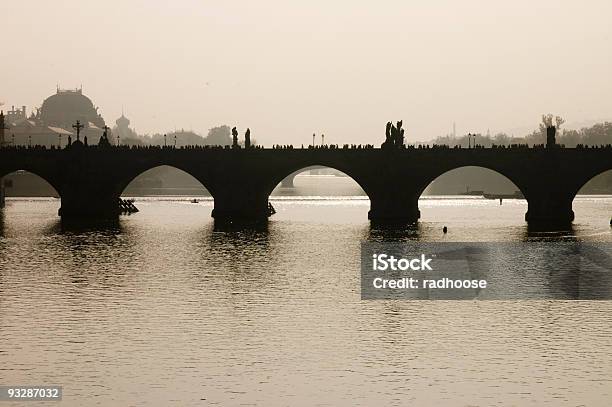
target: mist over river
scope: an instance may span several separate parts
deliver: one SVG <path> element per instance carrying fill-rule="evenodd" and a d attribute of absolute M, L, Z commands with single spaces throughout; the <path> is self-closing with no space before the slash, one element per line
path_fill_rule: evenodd
<path fill-rule="evenodd" d="M 470 197 L 428 197 L 420 200 L 422 219 L 417 227 L 391 230 L 371 227 L 367 219 L 368 197 L 351 195 L 351 186 L 336 189 L 336 197 L 303 186 L 300 197 L 293 191 L 279 191 L 270 199 L 277 211 L 266 228 L 255 230 L 215 230 L 211 216 L 212 201 L 203 197 L 196 205 L 185 197 L 136 198 L 139 213 L 121 218 L 118 224 L 64 228 L 57 216 L 58 199 L 9 199 L 0 216 L 0 383 L 8 385 L 63 385 L 62 406 L 223 406 L 246 405 L 336 406 L 431 405 L 609 406 L 612 399 L 612 302 L 557 300 L 527 301 L 405 301 L 360 299 L 360 242 L 365 241 L 542 241 L 611 242 L 612 196 L 580 196 L 573 202 L 576 219 L 573 230 L 547 234 L 529 233 L 523 219 L 528 204 L 522 200 L 496 201 Z M 543 290 L 551 270 L 532 270 L 532 274 L 544 273 Z"/>

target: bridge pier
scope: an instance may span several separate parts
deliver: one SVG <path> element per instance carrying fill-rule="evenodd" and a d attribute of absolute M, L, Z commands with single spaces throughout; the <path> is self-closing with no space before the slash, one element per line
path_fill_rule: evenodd
<path fill-rule="evenodd" d="M 534 196 L 530 195 L 528 198 L 528 210 L 525 216 L 525 220 L 532 226 L 541 226 L 566 227 L 570 225 L 574 219 L 574 213 L 572 207 L 573 197 L 562 195 L 564 196 L 541 194 L 537 194 Z"/>
<path fill-rule="evenodd" d="M 408 224 L 417 222 L 420 217 L 420 211 L 418 207 L 418 195 L 414 194 L 409 194 L 403 195 L 397 194 L 397 191 L 392 191 L 387 194 L 376 194 L 370 195 L 371 206 L 368 215 L 368 219 L 374 223 L 389 224 Z"/>
<path fill-rule="evenodd" d="M 90 184 L 83 184 L 81 183 L 69 186 L 67 184 L 60 193 L 61 199 L 61 206 L 58 211 L 58 215 L 66 219 L 110 219 L 117 218 L 120 214 L 119 197 L 111 188 L 106 188 L 100 183 L 94 182 Z"/>
<path fill-rule="evenodd" d="M 264 221 L 268 219 L 268 196 L 263 190 L 257 191 L 234 188 L 228 188 L 222 192 L 214 195 L 214 207 L 211 215 L 216 221 L 227 222 L 253 222 Z"/>
<path fill-rule="evenodd" d="M 0 208 L 3 208 L 5 205 L 5 193 L 4 178 L 0 177 Z"/>
<path fill-rule="evenodd" d="M 118 197 L 112 196 L 102 196 L 94 197 L 90 196 L 68 195 L 62 195 L 61 200 L 61 206 L 58 211 L 58 215 L 66 219 L 74 218 L 77 219 L 111 219 L 116 218 L 120 215 L 120 211 L 118 203 Z"/>

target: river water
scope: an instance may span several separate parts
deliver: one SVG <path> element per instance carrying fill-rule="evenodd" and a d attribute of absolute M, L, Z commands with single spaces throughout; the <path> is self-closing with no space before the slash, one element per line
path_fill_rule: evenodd
<path fill-rule="evenodd" d="M 580 197 L 575 201 L 576 223 L 572 231 L 541 235 L 529 233 L 523 221 L 526 202 L 510 200 L 500 202 L 466 197 L 429 197 L 421 200 L 422 221 L 417 228 L 391 231 L 371 228 L 367 220 L 369 201 L 344 190 L 343 196 L 294 196 L 286 191 L 271 199 L 277 211 L 265 230 L 216 231 L 210 216 L 212 202 L 203 198 L 197 205 L 184 198 L 161 197 L 136 199 L 141 212 L 122 218 L 117 225 L 63 228 L 56 215 L 59 201 L 52 199 L 10 199 L 0 219 L 0 385 L 63 385 L 63 406 L 281 406 L 382 406 L 386 405 L 487 406 L 609 406 L 612 399 L 612 301 L 361 301 L 360 296 L 360 241 L 518 241 L 543 240 L 612 242 L 610 220 L 612 197 Z M 446 236 L 440 231 L 444 224 L 450 229 Z"/>

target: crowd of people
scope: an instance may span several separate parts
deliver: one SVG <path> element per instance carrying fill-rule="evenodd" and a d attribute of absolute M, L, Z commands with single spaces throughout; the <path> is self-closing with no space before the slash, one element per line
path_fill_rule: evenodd
<path fill-rule="evenodd" d="M 246 129 L 244 144 L 240 144 L 238 140 L 238 132 L 235 126 L 231 132 L 233 137 L 231 145 L 183 145 L 179 147 L 175 145 L 112 145 L 109 140 L 108 133 L 108 127 L 105 127 L 104 132 L 97 145 L 88 145 L 86 139 L 83 144 L 78 141 L 79 124 L 77 121 L 77 143 L 72 143 L 69 136 L 69 144 L 64 147 L 53 145 L 49 147 L 37 145 L 17 145 L 4 143 L 0 148 L 18 150 L 32 149 L 39 150 L 53 150 L 79 148 L 89 148 L 129 150 L 171 150 L 175 149 L 192 150 L 214 150 L 237 149 L 259 150 L 264 149 L 263 145 L 251 144 L 250 129 Z M 404 130 L 402 126 L 402 121 L 398 121 L 394 126 L 392 122 L 386 123 L 385 140 L 381 145 L 381 149 L 421 150 L 426 149 L 524 149 L 544 149 L 548 147 L 544 144 L 530 145 L 526 143 L 498 144 L 492 143 L 485 145 L 476 143 L 476 139 L 467 146 L 458 143 L 451 147 L 448 143 L 420 144 L 406 145 L 404 137 Z M 355 150 L 372 150 L 376 148 L 373 144 L 345 144 L 341 146 L 337 144 L 315 144 L 313 135 L 313 143 L 307 146 L 301 145 L 301 149 L 328 150 L 348 149 Z M 592 145 L 580 143 L 575 146 L 576 149 L 612 149 L 612 143 Z M 271 150 L 293 150 L 294 146 L 290 144 L 273 144 Z M 565 148 L 564 144 L 553 144 L 552 147 Z M 468 135 L 474 137 L 476 135 Z"/>
<path fill-rule="evenodd" d="M 186 145 L 178 147 L 173 146 L 153 145 L 111 145 L 107 146 L 93 145 L 89 145 L 85 148 L 92 149 L 138 150 L 229 150 L 235 148 L 239 149 L 244 147 L 235 147 L 228 145 L 223 146 L 219 145 Z M 543 144 L 535 145 L 531 146 L 527 144 L 495 145 L 488 146 L 476 145 L 469 147 L 458 145 L 451 146 L 444 144 L 419 144 L 417 145 L 405 145 L 396 148 L 404 150 L 418 150 L 441 149 L 465 150 L 474 149 L 480 150 L 487 149 L 544 149 L 547 147 Z M 372 150 L 377 149 L 373 144 L 349 144 L 302 145 L 299 147 L 295 147 L 291 144 L 279 145 L 281 144 L 273 144 L 270 149 L 279 150 L 308 149 L 321 150 L 337 150 L 341 149 L 346 150 Z M 53 145 L 49 146 L 39 145 L 19 145 L 5 144 L 1 148 L 7 150 L 62 150 L 71 148 L 73 146 L 57 146 Z M 574 149 L 612 149 L 612 144 L 591 145 L 579 144 Z M 247 148 L 250 150 L 262 150 L 266 148 L 261 145 L 252 145 Z M 562 144 L 558 148 L 566 148 Z"/>

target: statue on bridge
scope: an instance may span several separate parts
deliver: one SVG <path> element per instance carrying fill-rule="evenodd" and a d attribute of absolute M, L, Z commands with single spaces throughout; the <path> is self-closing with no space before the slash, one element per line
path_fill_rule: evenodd
<path fill-rule="evenodd" d="M 111 145 L 108 136 L 108 130 L 110 129 L 109 127 L 105 125 L 103 128 L 104 130 L 103 134 L 100 139 L 98 145 L 100 147 L 110 147 Z"/>
<path fill-rule="evenodd" d="M 245 133 L 245 148 L 247 148 L 247 149 L 251 147 L 250 131 L 250 127 L 249 129 L 248 127 Z"/>
<path fill-rule="evenodd" d="M 553 121 L 553 114 L 548 114 L 546 115 L 542 115 L 542 122 L 540 125 L 540 130 L 546 134 L 546 148 L 552 148 L 557 146 L 556 141 L 556 133 L 557 131 L 565 121 L 562 117 L 558 116 L 554 117 L 554 124 Z"/>
<path fill-rule="evenodd" d="M 238 141 L 238 132 L 235 126 L 234 128 L 233 126 L 232 131 L 233 140 L 232 147 L 233 149 L 239 148 Z"/>
<path fill-rule="evenodd" d="M 398 121 L 397 124 L 395 138 L 395 146 L 398 148 L 403 148 L 404 146 L 404 130 L 402 126 L 403 121 Z"/>
<path fill-rule="evenodd" d="M 386 138 L 384 143 L 383 144 L 383 148 L 385 145 L 391 145 L 392 143 L 392 122 L 387 122 L 386 127 Z"/>
<path fill-rule="evenodd" d="M 404 148 L 404 129 L 402 129 L 402 121 L 398 121 L 395 127 L 391 122 L 387 122 L 386 127 L 386 137 L 385 141 L 381 146 L 381 148 L 387 148 L 385 149 L 394 148 Z"/>

